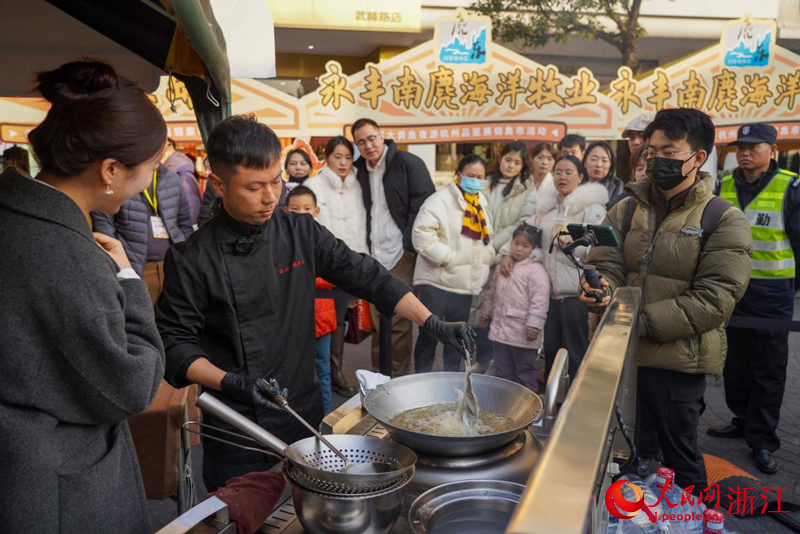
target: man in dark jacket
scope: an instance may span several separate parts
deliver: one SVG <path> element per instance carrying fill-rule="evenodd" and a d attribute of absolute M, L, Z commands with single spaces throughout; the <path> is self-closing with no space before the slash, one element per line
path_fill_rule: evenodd
<path fill-rule="evenodd" d="M 420 158 L 410 153 L 398 150 L 394 141 L 383 139 L 378 124 L 369 119 L 359 119 L 353 125 L 352 134 L 361 156 L 354 164 L 357 169 L 357 178 L 361 186 L 367 214 L 367 238 L 372 256 L 393 274 L 408 284 L 412 284 L 416 256 L 411 240 L 413 224 L 423 203 L 436 189 L 426 166 Z M 396 315 L 392 320 L 392 376 L 401 376 L 412 372 L 412 324 Z M 372 361 L 374 369 L 379 367 L 379 335 L 374 335 L 372 339 Z M 374 324 L 379 325 L 379 315 L 372 307 Z"/>
<path fill-rule="evenodd" d="M 167 256 L 165 289 L 156 307 L 156 321 L 166 349 L 166 380 L 177 388 L 196 383 L 289 444 L 310 434 L 289 414 L 271 402 L 278 388 L 267 385 L 264 379 L 274 379 L 288 388 L 288 401 L 312 426 L 318 426 L 323 416 L 322 395 L 315 371 L 315 279 L 321 276 L 348 293 L 375 303 L 383 314 L 398 313 L 418 323 L 422 329 L 448 345 L 471 350 L 475 335 L 465 323 L 443 323 L 421 304 L 406 285 L 369 256 L 355 253 L 307 214 L 288 213 L 277 209 L 282 189 L 279 140 L 273 131 L 253 117 L 234 116 L 214 126 L 206 143 L 212 168 L 211 182 L 222 202 L 219 213 L 187 240 L 171 248 Z M 254 471 L 268 469 L 275 462 L 256 452 L 245 451 L 204 438 L 203 478 L 210 492 L 230 478 Z M 203 422 L 231 429 L 229 425 L 204 411 Z"/>
<path fill-rule="evenodd" d="M 633 196 L 620 202 L 608 213 L 604 223 L 612 226 L 623 239 L 617 247 L 593 247 L 585 260 L 601 272 L 604 286 L 613 290 L 621 286 L 641 287 L 643 292 L 639 315 L 637 413 L 644 410 L 652 416 L 652 422 L 666 465 L 674 469 L 677 484 L 697 495 L 707 486 L 706 468 L 697 443 L 697 427 L 703 410 L 707 374 L 718 376 L 722 373 L 726 344 L 724 325 L 747 286 L 750 275 L 750 253 L 752 249 L 749 226 L 742 212 L 731 206 L 724 206 L 715 230 L 703 244 L 701 219 L 713 196 L 713 179 L 699 170 L 714 145 L 715 129 L 710 117 L 695 109 L 678 108 L 660 111 L 643 133 L 647 144 L 648 177 L 625 186 Z M 624 232 L 626 213 L 631 202 L 635 203 L 628 233 Z M 593 307 L 594 300 L 583 294 L 580 300 Z M 642 443 L 641 428 L 637 428 L 637 449 Z M 654 457 L 656 451 L 640 450 L 643 456 Z M 599 307 L 607 306 L 611 298 L 605 297 Z M 584 289 L 592 293 L 593 289 L 584 283 Z"/>
<path fill-rule="evenodd" d="M 775 161 L 777 130 L 769 124 L 752 124 L 740 127 L 735 143 L 738 167 L 721 181 L 719 195 L 743 210 L 751 226 L 754 244 L 751 277 L 746 293 L 734 310 L 730 326 L 725 330 L 729 341 L 724 371 L 726 402 L 734 417 L 727 426 L 707 429 L 709 434 L 716 437 L 743 437 L 752 450 L 757 468 L 766 473 L 776 473 L 778 464 L 772 453 L 780 447 L 780 440 L 776 432 L 784 393 L 788 360 L 788 331 L 769 330 L 769 320 L 784 321 L 793 319 L 797 274 L 795 262 L 800 252 L 800 180 L 796 174 L 781 169 Z M 753 328 L 755 321 L 765 321 L 767 325 Z"/>
<path fill-rule="evenodd" d="M 193 233 L 189 205 L 179 177 L 163 165 L 159 165 L 152 182 L 148 188 L 125 203 L 115 215 L 109 215 L 98 212 L 91 212 L 94 230 L 119 240 L 122 244 L 134 270 L 147 284 L 151 299 L 154 304 L 163 287 L 164 273 L 164 260 L 167 251 L 172 244 L 182 242 Z"/>
<path fill-rule="evenodd" d="M 177 150 L 174 140 L 168 138 L 166 144 L 164 153 L 161 162 L 168 169 L 176 174 L 181 178 L 183 187 L 189 206 L 192 225 L 197 225 L 199 212 L 201 207 L 201 196 L 199 184 L 196 177 L 194 162 L 182 152 Z"/>

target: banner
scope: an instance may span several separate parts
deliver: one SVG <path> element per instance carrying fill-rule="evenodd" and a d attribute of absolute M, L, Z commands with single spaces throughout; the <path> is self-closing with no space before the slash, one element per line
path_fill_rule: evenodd
<path fill-rule="evenodd" d="M 269 125 L 282 138 L 302 137 L 306 135 L 307 129 L 298 99 L 253 79 L 232 79 L 232 107 L 235 114 L 254 113 L 259 121 Z M 193 104 L 183 83 L 174 78 L 163 76 L 157 91 L 148 96 L 161 112 L 167 124 L 168 136 L 179 143 L 201 143 L 202 139 L 195 117 Z M 27 133 L 43 120 L 50 106 L 48 102 L 40 98 L 0 98 L 0 140 L 7 143 L 27 143 Z"/>
<path fill-rule="evenodd" d="M 639 79 L 635 79 L 628 67 L 619 68 L 617 77 L 609 86 L 608 93 L 620 114 L 619 129 L 637 115 L 644 112 L 652 113 L 665 108 L 684 107 L 698 109 L 710 115 L 717 127 L 717 143 L 725 144 L 735 139 L 738 127 L 743 124 L 762 122 L 772 123 L 779 131 L 779 141 L 800 141 L 800 123 L 798 119 L 800 103 L 800 56 L 775 44 L 776 29 L 775 21 L 752 19 L 748 17 L 726 24 L 720 43 L 666 66 L 659 68 Z"/>
<path fill-rule="evenodd" d="M 328 61 L 325 73 L 319 77 L 319 89 L 301 98 L 311 135 L 339 135 L 358 118 L 369 117 L 386 129 L 387 135 L 407 144 L 436 142 L 440 139 L 463 142 L 511 140 L 547 141 L 558 140 L 568 128 L 596 138 L 605 137 L 616 128 L 615 103 L 599 91 L 600 86 L 589 69 L 581 68 L 575 76 L 563 76 L 554 65 L 544 66 L 490 41 L 491 30 L 488 18 L 469 16 L 460 8 L 454 17 L 439 19 L 434 39 L 378 64 L 368 63 L 363 71 L 347 75 L 337 61 Z"/>
<path fill-rule="evenodd" d="M 358 118 L 367 117 L 381 125 L 385 136 L 403 144 L 467 143 L 517 140 L 557 142 L 566 133 L 579 133 L 590 139 L 619 139 L 627 123 L 638 115 L 676 107 L 696 108 L 710 115 L 717 127 L 717 143 L 724 144 L 734 139 L 739 125 L 757 122 L 771 122 L 779 131 L 779 141 L 800 141 L 800 56 L 775 44 L 776 22 L 746 17 L 726 24 L 719 43 L 638 77 L 627 67 L 618 68 L 617 77 L 603 90 L 591 71 L 583 66 L 573 75 L 563 75 L 555 65 L 543 65 L 492 42 L 490 20 L 459 10 L 437 22 L 433 39 L 381 63 L 367 63 L 360 72 L 346 73 L 339 62 L 329 61 L 318 79 L 319 87 L 299 100 L 252 78 L 232 80 L 233 113 L 253 113 L 281 137 L 304 138 L 349 135 L 351 126 Z M 201 142 L 191 101 L 182 83 L 164 77 L 153 99 L 168 123 L 171 137 L 180 142 Z M 48 104 L 39 98 L 0 99 L 0 136 L 7 142 L 19 142 L 44 116 Z"/>

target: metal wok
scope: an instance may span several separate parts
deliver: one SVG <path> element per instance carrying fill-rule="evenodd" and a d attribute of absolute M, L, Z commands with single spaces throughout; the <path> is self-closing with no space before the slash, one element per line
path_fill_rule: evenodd
<path fill-rule="evenodd" d="M 365 409 L 386 428 L 392 438 L 419 453 L 434 456 L 468 456 L 481 454 L 501 447 L 509 443 L 534 422 L 539 420 L 543 413 L 543 406 L 539 397 L 527 388 L 504 379 L 483 375 L 473 375 L 474 387 L 480 410 L 490 411 L 512 419 L 514 425 L 510 430 L 500 433 L 471 437 L 452 437 L 418 433 L 393 426 L 390 421 L 400 413 L 408 410 L 432 405 L 459 402 L 459 392 L 464 390 L 464 374 L 459 372 L 440 372 L 410 375 L 392 380 L 368 393 L 364 401 Z"/>

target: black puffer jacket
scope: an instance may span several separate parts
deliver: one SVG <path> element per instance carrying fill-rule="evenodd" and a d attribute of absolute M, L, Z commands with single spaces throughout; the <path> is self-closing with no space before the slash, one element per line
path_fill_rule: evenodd
<path fill-rule="evenodd" d="M 139 276 L 143 275 L 148 250 L 149 214 L 147 200 L 142 192 L 125 203 L 115 215 L 109 215 L 94 211 L 91 214 L 95 231 L 102 233 L 120 240 L 133 267 Z M 157 187 L 158 209 L 170 238 L 172 244 L 184 241 L 193 232 L 189 205 L 182 184 L 181 178 L 163 165 L 159 165 L 157 177 Z"/>
<path fill-rule="evenodd" d="M 396 144 L 390 140 L 384 140 L 387 152 L 385 161 L 386 167 L 383 177 L 384 190 L 391 216 L 403 234 L 403 245 L 406 250 L 415 252 L 411 241 L 411 234 L 415 219 L 424 201 L 436 191 L 434 185 L 425 163 L 417 156 L 408 152 L 398 150 Z M 372 246 L 370 241 L 371 229 L 371 211 L 372 203 L 369 173 L 366 160 L 361 156 L 354 164 L 357 169 L 357 178 L 361 186 L 365 206 L 367 210 L 367 239 L 370 250 Z"/>

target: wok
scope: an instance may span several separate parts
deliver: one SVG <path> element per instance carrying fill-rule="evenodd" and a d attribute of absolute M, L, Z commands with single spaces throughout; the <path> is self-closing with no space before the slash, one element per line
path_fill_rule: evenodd
<path fill-rule="evenodd" d="M 416 452 L 428 455 L 454 457 L 477 455 L 499 448 L 509 443 L 534 422 L 539 420 L 543 413 L 543 406 L 539 397 L 527 388 L 505 379 L 484 375 L 473 375 L 474 389 L 481 410 L 491 411 L 509 418 L 513 421 L 512 429 L 500 433 L 471 437 L 452 437 L 418 433 L 391 425 L 391 419 L 407 410 L 443 403 L 458 403 L 459 392 L 464 390 L 464 374 L 459 372 L 440 372 L 410 375 L 392 380 L 368 393 L 364 401 L 365 409 L 386 428 L 393 439 L 407 446 Z"/>

